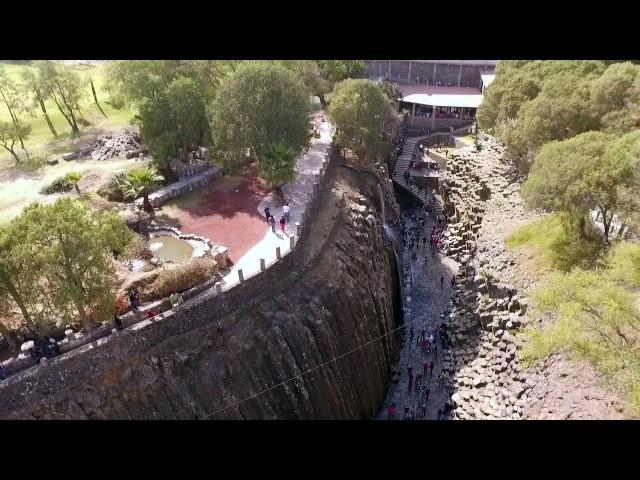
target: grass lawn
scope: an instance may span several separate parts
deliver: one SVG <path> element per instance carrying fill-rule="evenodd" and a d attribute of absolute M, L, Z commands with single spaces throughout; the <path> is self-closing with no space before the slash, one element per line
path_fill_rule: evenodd
<path fill-rule="evenodd" d="M 603 249 L 603 243 L 598 239 L 580 239 L 572 232 L 568 232 L 562 225 L 558 216 L 553 214 L 521 227 L 505 239 L 505 246 L 515 249 L 522 247 L 533 249 L 536 255 L 536 259 L 555 269 L 562 271 L 568 271 L 577 266 L 585 268 L 591 268 L 595 266 Z"/>
<path fill-rule="evenodd" d="M 106 117 L 99 111 L 94 102 L 89 84 L 80 105 L 81 114 L 78 119 L 79 123 L 84 119 L 90 125 L 84 126 L 80 125 L 81 134 L 93 129 L 107 129 L 117 126 L 129 124 L 133 116 L 133 112 L 125 109 L 114 109 L 109 102 L 109 95 L 104 89 L 106 81 L 105 74 L 106 64 L 96 66 L 90 65 L 79 65 L 73 66 L 84 79 L 93 78 L 97 96 Z M 32 132 L 24 144 L 31 155 L 44 157 L 66 150 L 59 145 L 70 139 L 70 127 L 55 105 L 51 100 L 46 100 L 45 105 L 50 118 L 58 134 L 58 139 L 53 136 L 39 107 L 33 110 L 32 116 L 23 116 L 23 121 L 31 126 Z M 28 65 L 5 63 L 0 65 L 11 79 L 17 82 L 21 82 L 21 72 L 34 67 Z M 14 166 L 14 159 L 4 150 L 0 154 L 0 171 Z M 0 106 L 0 120 L 8 121 L 10 116 L 3 102 Z M 24 156 L 22 151 L 17 149 L 20 156 Z"/>
<path fill-rule="evenodd" d="M 4 180 L 0 175 L 0 224 L 7 222 L 19 214 L 25 206 L 35 201 L 44 201 L 53 200 L 60 195 L 42 195 L 40 191 L 42 187 L 49 184 L 57 178 L 71 171 L 87 174 L 91 173 L 105 180 L 117 171 L 122 170 L 127 170 L 132 167 L 141 165 L 133 159 L 115 159 L 106 161 L 86 160 L 74 160 L 67 162 L 61 162 L 57 165 L 50 166 L 35 173 L 6 172 Z"/>
<path fill-rule="evenodd" d="M 543 359 L 556 352 L 563 352 L 571 358 L 587 361 L 598 369 L 604 382 L 612 386 L 626 398 L 628 413 L 640 416 L 640 353 L 634 345 L 624 346 L 604 341 L 592 326 L 602 322 L 600 328 L 604 329 L 618 321 L 630 339 L 640 341 L 638 331 L 640 320 L 639 303 L 640 283 L 640 246 L 628 242 L 616 246 L 614 261 L 610 259 L 599 237 L 592 239 L 579 239 L 577 235 L 564 228 L 558 215 L 552 214 L 522 227 L 506 238 L 505 243 L 508 248 L 533 252 L 533 263 L 523 265 L 530 273 L 542 268 L 545 274 L 531 295 L 535 314 L 552 313 L 554 320 L 541 328 L 530 325 L 525 329 L 528 341 L 521 352 L 521 360 L 526 365 L 536 360 Z M 580 275 L 590 275 L 592 283 L 579 283 Z M 549 298 L 556 298 L 550 304 Z"/>

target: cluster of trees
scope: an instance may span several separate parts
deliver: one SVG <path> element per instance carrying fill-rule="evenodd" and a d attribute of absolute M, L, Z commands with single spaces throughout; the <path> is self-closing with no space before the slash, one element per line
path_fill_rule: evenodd
<path fill-rule="evenodd" d="M 504 61 L 499 63 L 496 69 L 496 79 L 486 91 L 484 99 L 478 111 L 479 127 L 494 134 L 505 143 L 510 154 L 521 168 L 526 171 L 533 162 L 540 147 L 553 140 L 563 140 L 588 131 L 599 131 L 622 134 L 640 127 L 640 66 L 629 62 L 577 61 Z"/>
<path fill-rule="evenodd" d="M 71 67 L 57 61 L 37 61 L 21 72 L 21 81 L 17 82 L 9 78 L 5 70 L 0 67 L 0 100 L 9 114 L 10 121 L 0 121 L 0 145 L 13 156 L 16 162 L 20 162 L 20 158 L 16 150 L 17 143 L 28 158 L 28 152 L 24 144 L 31 132 L 31 127 L 25 121 L 25 117 L 32 114 L 39 108 L 53 136 L 57 137 L 58 133 L 53 125 L 46 108 L 46 101 L 53 103 L 68 124 L 73 134 L 79 133 L 79 121 L 82 117 L 80 103 L 87 90 L 87 84 L 91 85 L 95 101 L 99 108 L 92 79 L 85 80 Z"/>
<path fill-rule="evenodd" d="M 112 260 L 114 255 L 122 254 L 131 241 L 133 234 L 115 213 L 96 213 L 78 199 L 62 198 L 55 203 L 47 205 L 33 204 L 26 208 L 17 218 L 0 228 L 0 309 L 4 317 L 20 317 L 29 331 L 36 333 L 46 333 L 53 319 L 62 319 L 70 324 L 79 318 L 87 331 L 102 322 L 111 320 L 115 307 L 116 276 Z M 14 349 L 16 347 L 6 326 L 0 322 L 0 331 Z"/>
<path fill-rule="evenodd" d="M 363 61 L 326 60 L 322 61 L 119 61 L 108 64 L 108 85 L 114 100 L 133 105 L 137 110 L 143 138 L 149 146 L 160 171 L 168 178 L 172 175 L 165 162 L 194 146 L 212 146 L 216 160 L 231 171 L 249 161 L 259 161 L 261 174 L 275 189 L 293 178 L 296 156 L 308 145 L 310 134 L 308 115 L 310 111 L 310 96 L 318 96 L 323 107 L 327 105 L 326 97 L 337 83 L 346 78 L 365 76 L 366 69 Z"/>
<path fill-rule="evenodd" d="M 640 112 L 640 65 L 628 62 L 578 61 L 506 61 L 498 63 L 495 80 L 487 90 L 478 112 L 478 120 L 480 127 L 494 134 L 505 143 L 509 153 L 519 167 L 529 174 L 522 193 L 529 206 L 561 212 L 568 226 L 574 226 L 583 237 L 589 211 L 598 210 L 603 220 L 605 241 L 608 241 L 612 218 L 616 214 L 622 218 L 626 226 L 637 226 L 640 201 L 637 194 L 640 177 L 638 167 Z"/>
<path fill-rule="evenodd" d="M 183 60 L 125 60 L 110 62 L 107 66 L 107 88 L 116 105 L 129 105 L 137 110 L 136 118 L 141 128 L 141 133 L 160 169 L 166 175 L 170 175 L 166 168 L 166 162 L 169 158 L 177 156 L 180 149 L 185 157 L 189 148 L 196 145 L 209 145 L 211 137 L 206 114 L 207 105 L 215 96 L 222 80 L 235 70 L 236 61 L 226 61 L 210 60 L 203 61 Z"/>
<path fill-rule="evenodd" d="M 523 197 L 529 206 L 560 212 L 565 217 L 567 225 L 575 225 L 582 238 L 586 236 L 585 229 L 590 211 L 596 210 L 600 213 L 604 229 L 604 240 L 608 243 L 611 224 L 614 214 L 618 215 L 624 223 L 617 235 L 621 236 L 626 225 L 639 226 L 638 217 L 640 210 L 640 129 L 620 136 L 599 131 L 590 131 L 565 140 L 547 143 L 540 149 L 522 190 Z"/>

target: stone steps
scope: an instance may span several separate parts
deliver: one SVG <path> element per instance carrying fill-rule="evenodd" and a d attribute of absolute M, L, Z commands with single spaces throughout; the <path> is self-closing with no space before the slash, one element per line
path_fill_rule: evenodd
<path fill-rule="evenodd" d="M 414 195 L 425 205 L 431 196 L 435 201 L 434 207 L 432 211 L 436 215 L 442 214 L 443 209 L 441 199 L 431 194 L 425 189 L 420 189 L 416 186 L 407 184 L 404 177 L 405 172 L 409 169 L 410 162 L 414 160 L 417 142 L 424 137 L 408 137 L 405 142 L 401 155 L 397 159 L 392 177 L 392 180 Z"/>

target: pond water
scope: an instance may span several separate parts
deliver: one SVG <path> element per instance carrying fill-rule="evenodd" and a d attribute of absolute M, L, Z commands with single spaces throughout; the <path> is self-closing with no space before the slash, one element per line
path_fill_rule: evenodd
<path fill-rule="evenodd" d="M 150 244 L 150 248 L 159 259 L 164 262 L 182 263 L 191 259 L 194 249 L 188 242 L 172 235 L 159 235 L 157 236 L 151 235 Z"/>

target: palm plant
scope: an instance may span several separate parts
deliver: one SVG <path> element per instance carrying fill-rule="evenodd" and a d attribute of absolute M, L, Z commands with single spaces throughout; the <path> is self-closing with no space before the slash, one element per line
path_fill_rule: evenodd
<path fill-rule="evenodd" d="M 80 173 L 76 172 L 70 172 L 66 174 L 64 178 L 66 183 L 69 187 L 73 186 L 79 196 L 81 193 L 78 184 L 82 176 Z"/>
<path fill-rule="evenodd" d="M 295 177 L 296 154 L 293 149 L 287 145 L 280 143 L 276 143 L 267 154 L 260 162 L 260 176 L 283 198 L 281 187 L 286 183 L 292 181 Z"/>
<path fill-rule="evenodd" d="M 121 185 L 123 197 L 128 200 L 133 200 L 143 196 L 143 207 L 146 212 L 153 212 L 153 208 L 149 200 L 148 196 L 152 190 L 160 185 L 164 181 L 164 177 L 158 173 L 156 169 L 152 167 L 134 168 L 129 172 Z"/>

